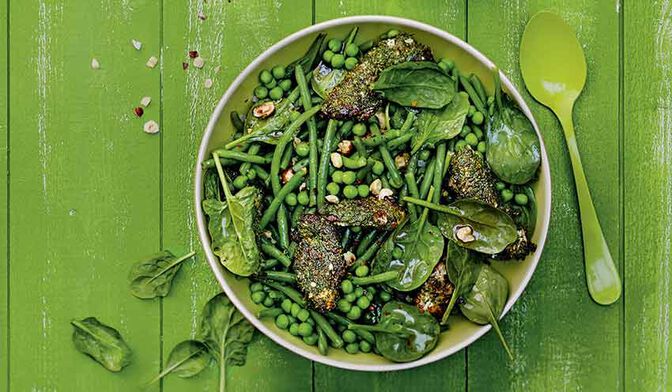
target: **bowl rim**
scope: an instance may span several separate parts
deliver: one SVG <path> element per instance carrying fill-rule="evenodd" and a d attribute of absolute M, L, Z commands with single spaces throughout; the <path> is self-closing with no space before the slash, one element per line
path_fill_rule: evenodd
<path fill-rule="evenodd" d="M 231 83 L 213 111 L 201 140 L 194 172 L 194 202 L 199 238 L 208 262 L 219 284 L 236 307 L 255 328 L 281 346 L 303 357 L 316 362 L 348 370 L 376 372 L 394 371 L 419 367 L 445 358 L 467 347 L 480 338 L 491 329 L 491 325 L 482 326 L 473 334 L 459 343 L 434 355 L 429 355 L 411 362 L 367 365 L 332 359 L 327 356 L 317 355 L 304 349 L 280 336 L 270 329 L 243 305 L 226 281 L 220 264 L 211 249 L 205 216 L 200 206 L 203 194 L 202 181 L 203 170 L 201 164 L 208 150 L 208 143 L 226 104 L 245 79 L 263 62 L 283 48 L 306 35 L 342 25 L 362 23 L 378 23 L 391 24 L 423 31 L 443 39 L 460 48 L 491 70 L 496 68 L 494 63 L 479 51 L 458 37 L 431 25 L 406 18 L 376 15 L 361 15 L 333 19 L 309 26 L 287 36 L 267 49 L 253 60 Z M 535 271 L 544 249 L 550 219 L 552 193 L 550 171 L 545 145 L 537 124 L 528 106 L 512 82 L 500 71 L 501 81 L 524 113 L 531 121 L 540 141 L 542 163 L 540 180 L 548 195 L 546 204 L 543 209 L 542 225 L 536 250 L 529 268 L 521 280 L 518 288 L 510 293 L 500 319 L 505 316 L 524 291 Z"/>

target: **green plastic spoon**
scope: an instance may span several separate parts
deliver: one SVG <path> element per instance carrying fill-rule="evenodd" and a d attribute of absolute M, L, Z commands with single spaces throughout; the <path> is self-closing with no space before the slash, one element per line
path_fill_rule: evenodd
<path fill-rule="evenodd" d="M 578 151 L 572 116 L 573 107 L 585 84 L 587 71 L 584 54 L 573 30 L 557 15 L 550 12 L 542 11 L 533 16 L 526 26 L 520 47 L 520 67 L 527 88 L 536 100 L 548 107 L 556 114 L 563 128 L 571 160 L 578 195 L 583 237 L 587 285 L 591 296 L 597 304 L 606 305 L 616 302 L 621 294 L 621 282 L 602 232 L 592 200 Z"/>

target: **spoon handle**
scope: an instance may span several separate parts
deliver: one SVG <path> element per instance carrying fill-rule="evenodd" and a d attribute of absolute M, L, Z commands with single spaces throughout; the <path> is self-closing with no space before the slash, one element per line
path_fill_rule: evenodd
<path fill-rule="evenodd" d="M 594 206 L 582 165 L 576 141 L 572 118 L 572 110 L 570 105 L 570 109 L 563 114 L 557 113 L 563 127 L 572 165 L 579 203 L 584 250 L 587 285 L 590 294 L 594 301 L 602 305 L 608 305 L 617 301 L 621 294 L 621 282 L 603 234 Z"/>

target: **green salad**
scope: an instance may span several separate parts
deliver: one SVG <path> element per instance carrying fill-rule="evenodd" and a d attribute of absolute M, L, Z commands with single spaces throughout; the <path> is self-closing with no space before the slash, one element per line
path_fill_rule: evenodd
<path fill-rule="evenodd" d="M 205 170 L 203 209 L 207 217 L 213 252 L 233 275 L 249 278 L 249 296 L 259 306 L 258 317 L 273 320 L 274 324 L 325 355 L 329 350 L 342 349 L 351 354 L 372 352 L 395 362 L 413 361 L 432 351 L 455 315 L 460 314 L 475 324 L 492 324 L 508 354 L 512 355 L 497 325 L 509 294 L 509 282 L 490 265 L 492 260 L 522 260 L 537 248 L 531 239 L 536 219 L 535 196 L 531 184 L 537 179 L 540 162 L 540 142 L 530 121 L 501 89 L 498 71 L 493 73 L 495 91 L 488 93 L 477 75 L 462 73 L 450 58 L 436 59 L 430 48 L 403 31 L 391 30 L 373 41 L 359 42 L 356 27 L 345 38 L 318 34 L 304 56 L 289 64 L 279 64 L 259 74 L 259 85 L 250 93 L 252 105 L 246 113 L 231 112 L 234 135 L 201 164 Z"/>

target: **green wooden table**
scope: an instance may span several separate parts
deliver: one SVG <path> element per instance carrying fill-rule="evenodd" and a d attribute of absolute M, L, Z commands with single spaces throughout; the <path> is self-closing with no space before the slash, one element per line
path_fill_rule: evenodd
<path fill-rule="evenodd" d="M 525 95 L 540 125 L 548 150 L 553 178 L 553 210 L 547 245 L 534 279 L 501 326 L 517 357 L 509 362 L 493 333 L 446 360 L 414 370 L 383 374 L 354 373 L 315 364 L 283 349 L 260 334 L 253 340 L 246 367 L 230 369 L 227 380 L 231 391 L 467 390 L 472 391 L 619 391 L 672 391 L 671 315 L 672 265 L 672 3 L 668 0 L 339 0 L 100 0 L 0 0 L 0 95 L 0 167 L 6 174 L 0 197 L 0 247 L 7 256 L 0 264 L 0 391 L 133 391 L 158 371 L 168 350 L 178 341 L 195 333 L 198 315 L 204 302 L 219 290 L 202 256 L 184 266 L 169 297 L 161 301 L 140 301 L 127 294 L 126 275 L 130 262 L 165 247 L 180 251 L 199 248 L 192 209 L 192 170 L 198 143 L 212 109 L 231 80 L 268 45 L 305 26 L 336 17 L 361 14 L 398 15 L 423 21 L 462 37 L 489 56 L 522 88 L 517 59 L 520 37 L 527 19 L 540 9 L 556 10 L 576 29 L 588 59 L 589 79 L 575 114 L 579 142 L 596 207 L 625 284 L 623 298 L 611 307 L 599 307 L 589 299 L 584 281 L 581 238 L 570 163 L 558 123 L 550 112 Z M 72 348 L 70 318 L 94 315 L 118 328 L 135 350 L 134 364 L 119 374 L 111 374 Z M 212 369 L 190 381 L 171 377 L 147 390 L 215 390 L 217 373 Z M 188 50 L 198 50 L 207 61 L 204 69 L 181 69 Z M 153 101 L 140 120 L 131 111 L 145 95 Z M 143 134 L 141 125 L 152 118 L 162 127 L 158 135 Z M 162 59 L 154 70 L 144 66 L 150 55 Z M 203 88 L 207 77 L 215 80 L 212 89 Z M 139 52 L 131 44 L 132 38 L 143 42 Z M 98 59 L 101 69 L 91 70 L 92 58 Z"/>

